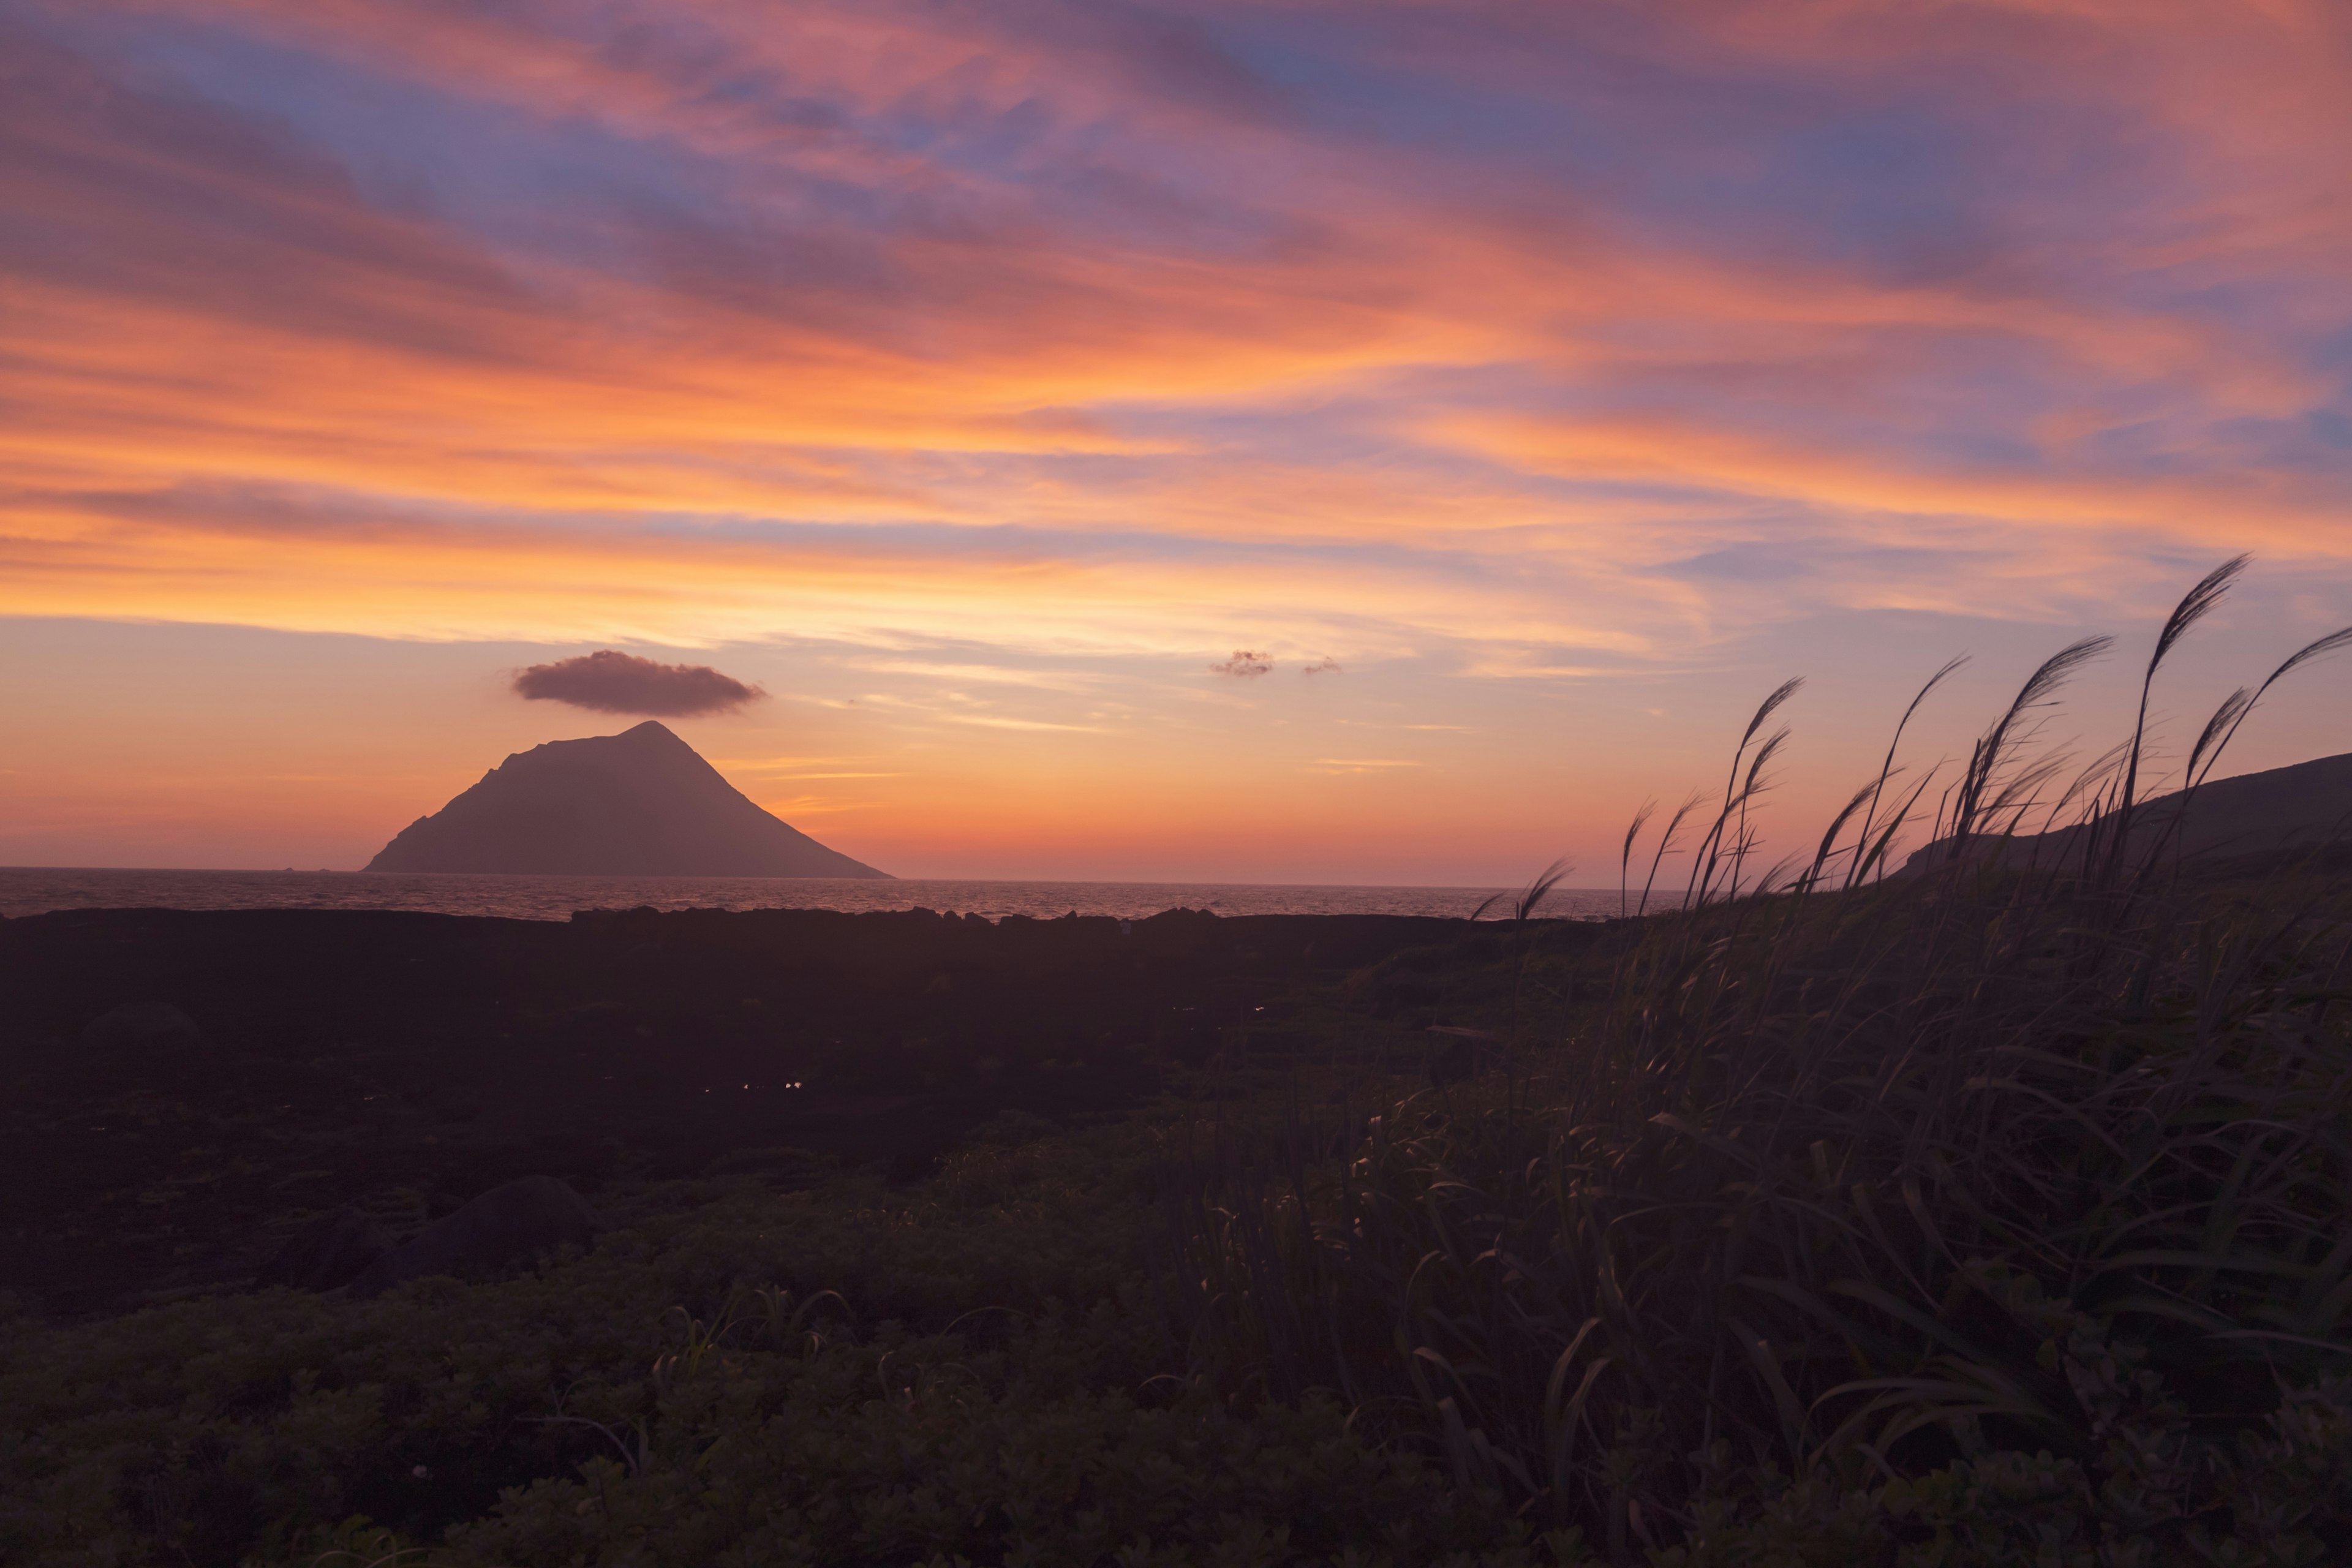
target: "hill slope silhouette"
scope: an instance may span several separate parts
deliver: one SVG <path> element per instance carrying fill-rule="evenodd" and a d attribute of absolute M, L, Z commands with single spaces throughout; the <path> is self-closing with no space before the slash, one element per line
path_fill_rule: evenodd
<path fill-rule="evenodd" d="M 441 809 L 404 828 L 368 864 L 369 870 L 670 876 L 736 876 L 887 879 L 889 875 L 830 849 L 751 802 L 667 726 L 649 720 L 620 734 L 548 742 L 512 756 Z"/>
<path fill-rule="evenodd" d="M 2132 851 L 2140 851 L 2160 842 L 2190 862 L 2314 850 L 2352 837 L 2352 752 L 2206 783 L 2186 795 L 2177 793 L 2145 801 L 2135 808 L 2131 827 Z M 2004 863 L 2057 866 L 2082 850 L 2083 827 L 2077 826 L 1981 845 L 1971 855 L 1999 854 Z M 1913 854 L 1896 875 L 1915 874 L 1950 857 L 1951 840 L 1940 839 Z"/>

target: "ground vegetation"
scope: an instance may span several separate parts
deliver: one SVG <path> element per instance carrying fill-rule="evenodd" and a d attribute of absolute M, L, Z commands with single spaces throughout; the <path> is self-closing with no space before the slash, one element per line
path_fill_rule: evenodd
<path fill-rule="evenodd" d="M 2098 644 L 2081 643 L 2038 669 L 1940 794 L 1895 748 L 1809 858 L 1762 867 L 1759 822 L 1795 685 L 1775 690 L 1740 738 L 1724 790 L 1673 814 L 1684 879 L 1645 911 L 1598 925 L 1543 919 L 1543 878 L 1490 919 L 1248 965 L 1206 1020 L 1142 1049 L 1131 1101 L 999 1110 L 918 1173 L 845 1160 L 814 1178 L 714 1170 L 613 1193 L 606 1235 L 497 1279 L 415 1280 L 375 1297 L 220 1289 L 109 1315 L 24 1310 L 0 1341 L 0 1551 L 12 1562 L 82 1564 L 1345 1564 L 2180 1568 L 2344 1562 L 2352 1542 L 2352 896 L 2326 851 L 2211 865 L 2137 828 L 2147 742 L 2071 770 L 2036 744 L 2047 703 Z M 2231 568 L 2201 583 L 2165 628 L 2147 676 L 2229 585 Z M 2082 826 L 2050 864 L 2000 852 L 2057 817 Z M 2225 703 L 2188 762 L 2193 784 L 2260 692 Z M 1941 847 L 1898 879 L 1883 876 L 1907 828 Z M 1636 893 L 1644 817 L 1625 842 L 1628 903 Z"/>

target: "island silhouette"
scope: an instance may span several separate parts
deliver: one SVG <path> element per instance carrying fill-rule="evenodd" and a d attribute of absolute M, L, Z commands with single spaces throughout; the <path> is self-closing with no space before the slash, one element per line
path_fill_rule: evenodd
<path fill-rule="evenodd" d="M 658 721 L 648 721 L 618 734 L 551 742 L 510 756 L 438 811 L 404 828 L 366 867 L 373 871 L 887 879 L 890 876 L 815 841 L 748 799 L 682 739 Z"/>

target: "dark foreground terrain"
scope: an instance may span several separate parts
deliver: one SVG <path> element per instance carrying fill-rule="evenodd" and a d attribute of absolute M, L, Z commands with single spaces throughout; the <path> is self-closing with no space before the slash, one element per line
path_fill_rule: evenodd
<path fill-rule="evenodd" d="M 1639 921 L 1157 919 L 989 923 L 916 915 L 617 915 L 556 924 L 347 914 L 87 914 L 5 921 L 7 1289 L 0 1294 L 0 1562 L 86 1568 L 614 1568 L 1296 1565 L 1299 1568 L 2303 1568 L 2352 1558 L 2352 902 L 2315 863 L 2211 883 L 2073 880 L 1971 860 L 1846 893 L 1739 899 Z M 268 1258 L 323 1219 L 392 1242 L 341 1289 L 253 1287 Z M 467 1251 L 517 1187 L 583 1222 L 525 1253 Z"/>
<path fill-rule="evenodd" d="M 0 921 L 0 1287 L 44 1315 L 79 1316 L 246 1282 L 310 1216 L 351 1205 L 397 1237 L 503 1182 L 532 1173 L 561 1176 L 594 1203 L 617 1201 L 661 1179 L 748 1173 L 792 1188 L 830 1171 L 871 1167 L 897 1182 L 922 1175 L 971 1128 L 1010 1110 L 1057 1121 L 1126 1107 L 1158 1087 L 1167 1068 L 1307 1047 L 1292 1001 L 1302 986 L 1466 933 L 1462 922 L 1384 917 L 1220 918 L 1181 910 L 1133 923 L 799 911 L 583 914 L 568 924 L 386 912 L 87 910 Z M 1443 986 L 1391 982 L 1383 1005 L 1428 1013 Z"/>

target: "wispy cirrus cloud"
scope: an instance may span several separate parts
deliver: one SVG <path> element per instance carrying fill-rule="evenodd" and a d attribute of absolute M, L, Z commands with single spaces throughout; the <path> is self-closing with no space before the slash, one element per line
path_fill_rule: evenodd
<path fill-rule="evenodd" d="M 1454 640 L 1469 672 L 1584 679 L 1827 605 L 1990 612 L 2155 584 L 2173 552 L 2252 545 L 2325 574 L 2352 574 L 2348 214 L 2335 153 L 2352 134 L 2352 20 L 2323 0 L 2253 8 L 2024 0 L 1922 11 L 1893 0 L 1721 0 L 1668 10 L 1213 5 L 1174 17 L 1081 4 L 516 6 L 193 0 L 91 6 L 36 0 L 11 12 L 0 66 L 0 610 L 572 641 L 814 636 L 881 645 L 905 626 L 1001 651 L 1150 650 L 1191 669 L 1279 627 L 1282 661 L 1377 659 Z M 1694 572 L 1677 562 L 1769 562 L 1778 577 Z"/>

